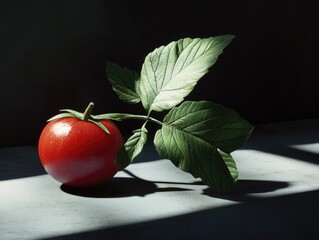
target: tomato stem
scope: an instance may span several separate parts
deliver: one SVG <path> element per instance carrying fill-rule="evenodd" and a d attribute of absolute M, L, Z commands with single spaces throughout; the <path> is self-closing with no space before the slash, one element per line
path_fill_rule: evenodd
<path fill-rule="evenodd" d="M 82 120 L 84 121 L 88 121 L 89 118 L 94 107 L 94 103 L 92 102 L 91 101 L 86 109 L 85 109 Z"/>

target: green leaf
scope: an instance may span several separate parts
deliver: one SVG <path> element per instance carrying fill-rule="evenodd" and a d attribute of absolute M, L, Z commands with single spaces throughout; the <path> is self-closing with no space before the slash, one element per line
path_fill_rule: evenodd
<path fill-rule="evenodd" d="M 234 110 L 225 106 L 208 101 L 185 101 L 178 107 L 173 108 L 164 118 L 163 122 L 168 125 L 182 130 L 183 132 L 191 134 L 207 142 L 211 145 L 227 153 L 230 153 L 243 145 L 250 135 L 254 128 L 248 121 L 244 119 Z"/>
<path fill-rule="evenodd" d="M 200 177 L 204 183 L 219 191 L 229 193 L 233 191 L 238 176 L 236 164 L 230 154 L 229 154 L 222 149 L 231 150 L 235 150 L 243 144 L 250 134 L 253 128 L 247 121 L 243 119 L 233 110 L 218 104 L 206 101 L 195 102 L 187 101 L 172 109 L 164 118 L 162 128 L 156 132 L 154 143 L 158 152 L 162 157 L 170 159 L 176 166 L 184 171 L 191 173 L 195 177 Z"/>
<path fill-rule="evenodd" d="M 238 173 L 237 166 L 234 160 L 231 155 L 226 153 L 219 150 L 219 152 L 225 163 L 232 177 L 234 182 L 237 182 L 238 178 Z"/>
<path fill-rule="evenodd" d="M 126 142 L 123 147 L 119 152 L 117 158 L 117 162 L 121 167 L 122 170 L 128 166 L 134 159 L 135 157 L 139 155 L 143 148 L 143 147 L 147 140 L 147 131 L 144 124 L 142 128 L 134 131 L 134 133 Z"/>
<path fill-rule="evenodd" d="M 106 72 L 109 80 L 113 88 L 113 89 L 121 100 L 128 103 L 136 103 L 140 102 L 140 98 L 136 90 L 136 83 L 139 78 L 139 74 L 134 71 L 130 70 L 126 68 L 122 68 L 118 65 L 110 62 L 107 62 L 107 67 Z"/>
<path fill-rule="evenodd" d="M 187 95 L 192 91 L 197 82 L 203 75 L 207 73 L 209 68 L 215 63 L 218 57 L 223 51 L 223 50 L 231 41 L 235 37 L 232 35 L 224 35 L 220 36 L 207 38 L 187 38 L 171 43 L 166 46 L 161 46 L 146 56 L 142 69 L 140 80 L 137 82 L 141 100 L 144 107 L 149 113 L 151 110 L 158 111 L 168 110 L 182 102 Z"/>
<path fill-rule="evenodd" d="M 165 124 L 161 129 L 156 132 L 154 143 L 159 154 L 163 157 L 171 160 L 176 167 L 193 175 L 195 178 L 200 177 L 205 184 L 218 191 L 230 193 L 234 190 L 235 183 L 223 159 L 216 148 L 212 146 L 207 142 L 192 135 L 186 133 L 181 130 Z"/>

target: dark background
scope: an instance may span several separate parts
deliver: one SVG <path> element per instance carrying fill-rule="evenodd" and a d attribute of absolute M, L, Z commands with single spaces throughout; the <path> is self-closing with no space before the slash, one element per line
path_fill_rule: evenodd
<path fill-rule="evenodd" d="M 109 112 L 142 112 L 142 107 L 123 103 L 117 98 L 106 78 L 105 71 L 105 61 L 111 61 L 139 72 L 145 56 L 157 47 L 185 37 L 207 37 L 230 33 L 236 36 L 206 76 L 201 80 L 187 99 L 194 100 L 211 100 L 236 109 L 242 116 L 254 124 L 258 124 L 277 121 L 319 117 L 317 105 L 319 85 L 318 9 L 314 1 L 265 1 L 161 1 L 103 0 L 88 1 L 76 0 L 54 1 L 44 0 L 40 1 L 0 1 L 0 147 L 30 144 L 36 144 L 47 119 L 56 114 L 60 108 L 70 108 L 82 111 L 90 101 L 96 102 L 95 114 Z M 136 123 L 119 124 L 124 135 L 134 129 Z"/>

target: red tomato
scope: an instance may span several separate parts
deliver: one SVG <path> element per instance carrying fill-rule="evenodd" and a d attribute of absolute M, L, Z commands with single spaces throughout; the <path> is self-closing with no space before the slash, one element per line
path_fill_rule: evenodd
<path fill-rule="evenodd" d="M 116 162 L 117 154 L 124 144 L 123 138 L 117 126 L 111 120 L 101 120 L 100 122 L 109 130 L 110 134 L 108 134 L 95 124 L 89 121 L 83 121 L 77 118 L 71 117 L 54 120 L 48 123 L 43 130 L 39 139 L 38 148 L 39 156 L 42 164 L 48 174 L 58 181 L 69 186 L 78 187 L 87 187 L 99 184 L 113 177 L 119 171 L 120 167 Z"/>

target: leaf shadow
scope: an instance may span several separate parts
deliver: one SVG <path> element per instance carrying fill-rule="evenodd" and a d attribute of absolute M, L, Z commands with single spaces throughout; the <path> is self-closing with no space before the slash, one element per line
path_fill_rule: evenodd
<path fill-rule="evenodd" d="M 231 200 L 239 202 L 243 202 L 253 200 L 258 198 L 254 197 L 249 194 L 260 193 L 267 193 L 276 191 L 276 190 L 285 188 L 289 187 L 289 183 L 287 182 L 281 181 L 259 180 L 253 180 L 241 179 L 243 180 L 238 180 L 236 187 L 236 188 L 233 194 L 224 194 L 216 191 L 211 188 L 208 188 L 204 189 L 202 194 L 208 196 L 216 198 Z M 258 199 L 260 198 L 259 196 Z"/>

